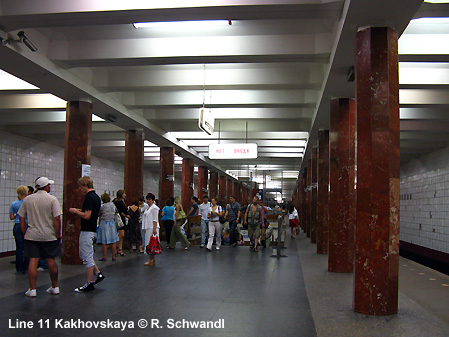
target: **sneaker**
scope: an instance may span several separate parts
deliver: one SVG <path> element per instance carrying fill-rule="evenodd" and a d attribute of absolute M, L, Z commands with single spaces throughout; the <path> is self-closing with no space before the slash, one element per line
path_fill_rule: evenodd
<path fill-rule="evenodd" d="M 26 296 L 31 297 L 35 297 L 37 296 L 36 289 L 28 289 L 25 293 Z"/>
<path fill-rule="evenodd" d="M 204 248 L 205 246 L 206 245 L 202 244 L 201 243 L 200 248 Z"/>
<path fill-rule="evenodd" d="M 45 271 L 46 270 L 42 267 L 38 267 L 37 270 L 38 271 L 43 272 L 41 271 Z"/>
<path fill-rule="evenodd" d="M 211 252 L 211 248 L 210 250 L 207 246 L 206 248 L 208 252 Z"/>
<path fill-rule="evenodd" d="M 96 278 L 93 284 L 95 285 L 99 283 L 104 280 L 105 277 L 100 271 L 97 275 L 96 273 Z"/>
<path fill-rule="evenodd" d="M 216 250 L 220 250 L 220 246 L 219 248 L 217 245 Z"/>
<path fill-rule="evenodd" d="M 46 291 L 48 294 L 59 295 L 60 293 L 59 287 L 54 287 L 56 288 L 51 287 L 46 290 Z"/>
<path fill-rule="evenodd" d="M 91 283 L 86 282 L 83 286 L 76 288 L 74 291 L 78 293 L 83 292 L 87 292 L 92 291 L 96 288 L 94 288 L 94 284 L 93 282 Z"/>

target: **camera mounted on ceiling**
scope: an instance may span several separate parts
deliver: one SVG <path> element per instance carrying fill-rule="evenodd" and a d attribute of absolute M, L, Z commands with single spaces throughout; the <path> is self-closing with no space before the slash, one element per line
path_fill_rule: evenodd
<path fill-rule="evenodd" d="M 11 37 L 4 39 L 0 37 L 0 41 L 1 45 L 5 46 L 6 45 L 16 43 L 22 43 L 29 48 L 32 52 L 36 52 L 39 48 L 25 35 L 24 31 L 19 31 L 16 35 L 20 38 L 18 39 L 14 39 Z"/>

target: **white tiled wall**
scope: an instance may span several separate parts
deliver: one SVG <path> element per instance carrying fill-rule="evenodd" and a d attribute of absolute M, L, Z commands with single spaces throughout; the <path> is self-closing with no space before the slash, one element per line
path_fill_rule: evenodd
<path fill-rule="evenodd" d="M 449 253 L 449 146 L 443 149 L 413 160 L 405 164 L 401 165 L 401 193 L 400 226 L 400 240 L 443 252 Z"/>
<path fill-rule="evenodd" d="M 16 188 L 20 185 L 34 185 L 34 180 L 39 176 L 46 176 L 55 181 L 52 192 L 59 200 L 62 206 L 63 192 L 63 171 L 64 149 L 47 143 L 37 143 L 36 141 L 6 133 L 0 131 L 0 253 L 15 250 L 15 245 L 12 231 L 13 223 L 9 218 L 9 207 L 12 201 L 16 200 Z M 117 190 L 123 189 L 124 166 L 122 164 L 95 157 L 91 157 L 91 176 L 94 182 L 94 187 L 99 195 L 106 191 L 114 197 Z M 144 173 L 144 194 L 150 191 L 157 196 L 158 192 L 158 175 L 147 170 Z M 175 186 L 175 192 L 180 190 L 180 181 L 176 181 Z"/>

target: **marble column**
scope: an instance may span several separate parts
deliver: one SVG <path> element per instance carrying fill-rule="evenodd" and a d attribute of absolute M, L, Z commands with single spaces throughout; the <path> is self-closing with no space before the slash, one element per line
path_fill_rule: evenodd
<path fill-rule="evenodd" d="M 174 148 L 168 147 L 160 147 L 160 156 L 159 179 L 159 193 L 158 197 L 160 206 L 164 206 L 169 197 L 174 196 Z"/>
<path fill-rule="evenodd" d="M 219 175 L 218 188 L 218 201 L 221 201 L 222 203 L 226 203 L 226 182 L 226 178 L 227 177 Z"/>
<path fill-rule="evenodd" d="M 317 149 L 315 146 L 312 150 L 312 190 L 311 199 L 312 197 L 311 206 L 311 223 L 310 228 L 311 226 L 310 233 L 311 243 L 316 243 L 316 237 L 317 215 L 318 192 L 317 163 Z"/>
<path fill-rule="evenodd" d="M 78 189 L 78 179 L 81 178 L 82 164 L 90 164 L 91 154 L 92 122 L 92 103 L 81 101 L 72 101 L 67 103 L 65 131 L 64 170 L 63 195 L 63 202 L 62 245 L 63 254 L 62 257 L 62 263 L 67 264 L 81 264 L 82 262 L 79 257 L 79 249 L 80 217 L 73 214 L 68 211 L 71 207 L 81 208 L 83 203 L 84 195 L 82 195 Z"/>
<path fill-rule="evenodd" d="M 312 158 L 308 159 L 307 172 L 307 194 L 306 199 L 307 197 L 306 222 L 306 236 L 310 238 L 311 234 L 311 213 L 312 193 Z"/>
<path fill-rule="evenodd" d="M 318 197 L 317 220 L 317 254 L 327 254 L 328 250 L 328 237 L 329 231 L 328 227 L 329 221 L 329 130 L 319 130 L 318 135 L 318 164 L 317 168 L 318 182 Z"/>
<path fill-rule="evenodd" d="M 355 192 L 354 188 L 355 172 L 355 103 L 353 99 L 332 99 L 330 106 L 330 184 L 329 207 L 329 227 L 328 270 L 331 272 L 342 272 L 347 273 L 353 271 L 354 255 L 355 206 Z"/>
<path fill-rule="evenodd" d="M 233 193 L 236 199 L 236 201 L 240 203 L 241 201 L 240 202 L 239 189 L 239 185 L 238 181 L 234 181 L 233 184 Z"/>
<path fill-rule="evenodd" d="M 198 191 L 197 189 L 198 194 L 197 196 L 200 201 L 202 200 L 203 196 L 204 195 L 208 195 L 209 191 L 208 190 L 208 167 L 206 166 L 199 166 L 198 169 Z"/>
<path fill-rule="evenodd" d="M 218 172 L 210 172 L 209 190 L 209 194 L 210 198 L 217 198 L 218 196 Z"/>
<path fill-rule="evenodd" d="M 357 195 L 354 288 L 354 311 L 369 315 L 388 315 L 397 313 L 398 309 L 399 238 L 400 182 L 400 145 L 399 92 L 398 67 L 398 34 L 393 28 L 378 27 L 359 30 L 356 35 L 356 63 L 357 145 Z"/>
<path fill-rule="evenodd" d="M 229 203 L 229 197 L 233 195 L 233 185 L 234 187 L 233 180 L 231 178 L 227 178 L 226 189 L 226 204 Z"/>
<path fill-rule="evenodd" d="M 302 206 L 301 211 L 302 217 L 301 215 L 302 221 L 301 221 L 303 232 L 306 233 L 307 231 L 307 192 L 308 190 L 307 185 L 308 187 L 307 182 L 308 176 L 307 167 L 303 170 L 302 177 L 302 188 L 303 186 L 302 193 Z"/>
<path fill-rule="evenodd" d="M 191 202 L 191 198 L 193 197 L 194 193 L 193 185 L 194 183 L 194 160 L 191 158 L 183 158 L 182 165 L 182 184 L 181 197 L 183 208 L 186 209 L 190 206 Z"/>
<path fill-rule="evenodd" d="M 144 135 L 143 131 L 137 130 L 128 130 L 125 135 L 125 152 L 124 175 L 124 188 L 126 192 L 128 205 L 131 205 L 134 200 L 138 200 L 139 196 L 143 196 L 144 168 Z"/>

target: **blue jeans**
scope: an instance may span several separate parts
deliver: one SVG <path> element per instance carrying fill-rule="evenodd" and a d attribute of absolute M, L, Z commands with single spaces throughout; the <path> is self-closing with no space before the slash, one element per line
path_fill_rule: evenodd
<path fill-rule="evenodd" d="M 201 223 L 201 245 L 205 245 L 205 236 L 206 228 L 208 227 L 209 221 L 210 220 L 203 220 L 202 218 Z"/>
<path fill-rule="evenodd" d="M 15 239 L 16 247 L 16 271 L 19 272 L 24 272 L 28 271 L 29 258 L 24 258 L 24 236 L 21 230 L 20 226 L 21 225 L 16 223 L 14 226 L 13 230 L 13 234 Z"/>

